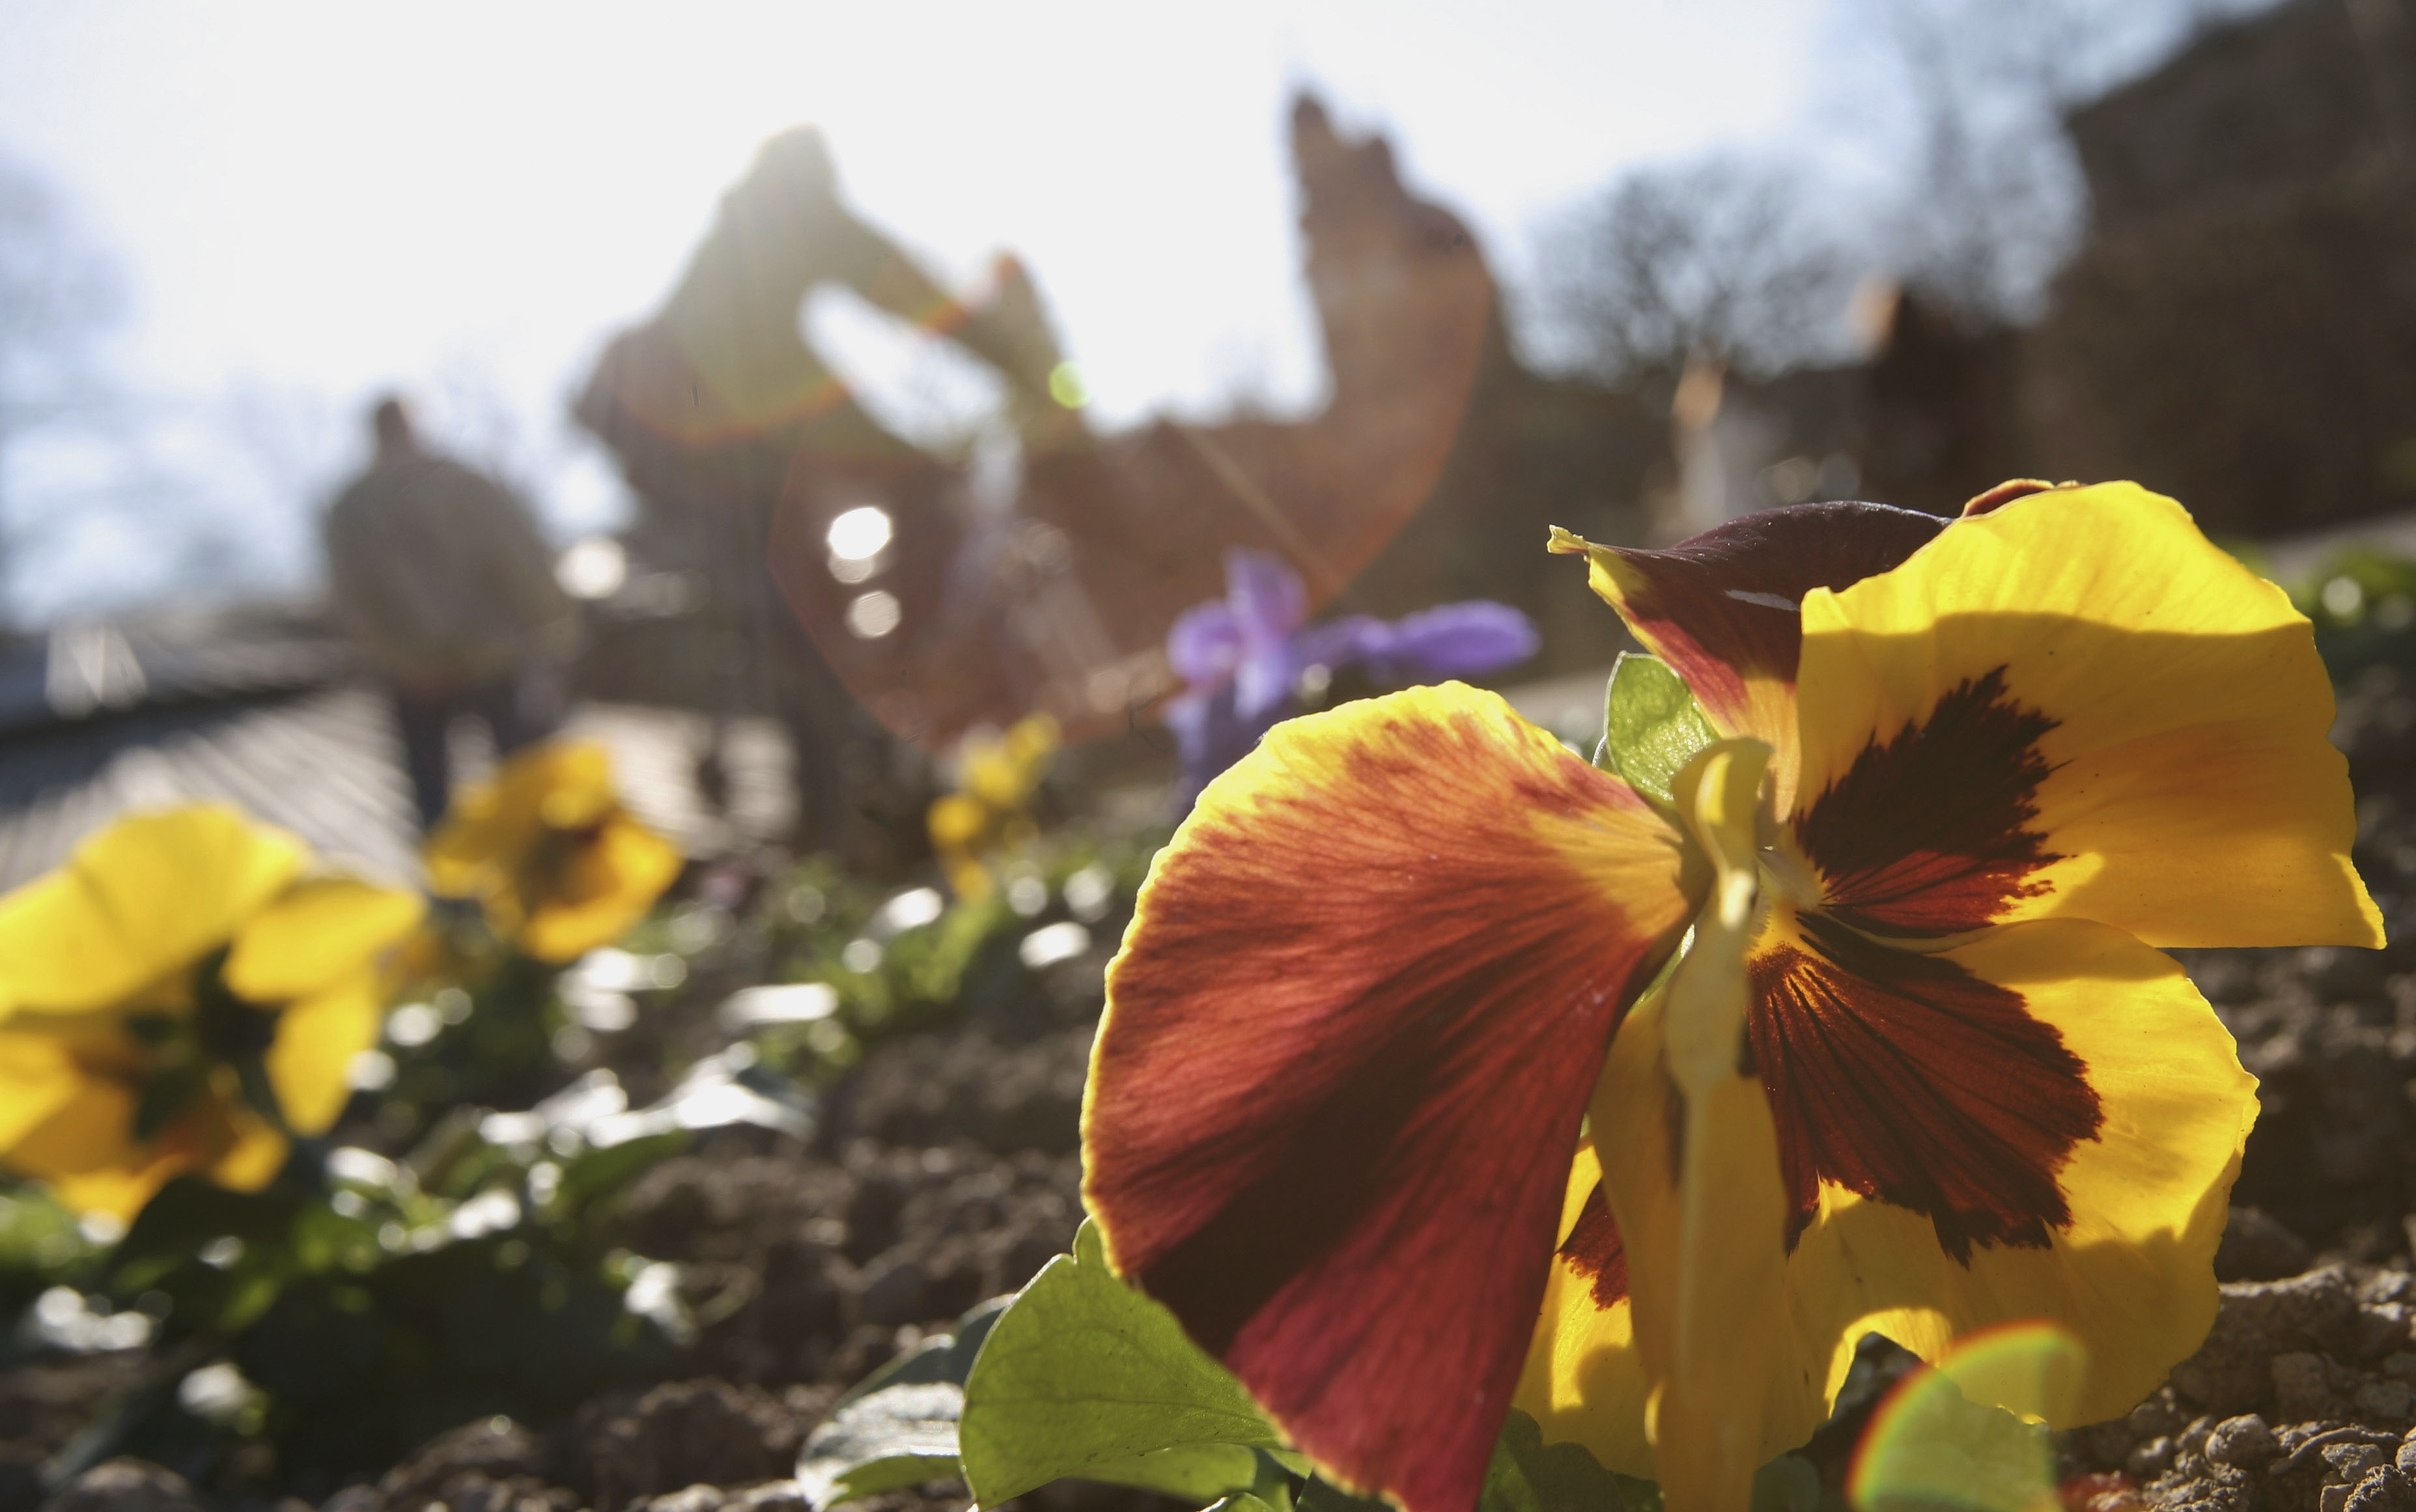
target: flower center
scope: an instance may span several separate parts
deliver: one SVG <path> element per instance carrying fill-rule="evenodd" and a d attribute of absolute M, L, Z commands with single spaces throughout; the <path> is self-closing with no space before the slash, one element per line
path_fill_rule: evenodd
<path fill-rule="evenodd" d="M 1821 885 L 1816 869 L 1784 829 L 1778 829 L 1770 842 L 1759 846 L 1757 856 L 1759 886 L 1763 899 L 1771 903 L 1784 902 L 1799 909 L 1816 907 L 1821 901 Z"/>

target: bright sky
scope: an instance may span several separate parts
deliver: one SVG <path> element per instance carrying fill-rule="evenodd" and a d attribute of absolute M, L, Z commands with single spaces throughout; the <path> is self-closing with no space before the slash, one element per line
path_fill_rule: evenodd
<path fill-rule="evenodd" d="M 1454 7 L 1401 0 L 1229 0 L 1216 6 L 822 3 L 656 6 L 276 0 L 203 7 L 164 0 L 12 0 L 0 10 L 0 149 L 48 175 L 126 274 L 132 304 L 116 350 L 120 374 L 188 417 L 166 442 L 172 466 L 219 470 L 207 507 L 237 523 L 239 568 L 288 584 L 308 579 L 311 498 L 358 459 L 358 406 L 388 385 L 424 395 L 437 431 L 468 450 L 508 454 L 565 535 L 612 520 L 617 485 L 563 418 L 564 401 L 606 335 L 654 308 L 763 138 L 802 120 L 824 127 L 856 206 L 959 281 L 1004 247 L 1026 256 L 1108 422 L 1170 406 L 1208 411 L 1238 387 L 1297 403 L 1318 386 L 1282 131 L 1290 91 L 1313 82 L 1349 125 L 1386 129 L 1414 186 L 1461 209 L 1514 280 L 1538 219 L 1637 160 L 1776 137 L 1802 115 L 1851 0 L 1506 0 Z M 94 527 L 59 551 L 59 569 L 11 585 L 23 612 L 115 597 L 158 576 L 141 530 Z"/>

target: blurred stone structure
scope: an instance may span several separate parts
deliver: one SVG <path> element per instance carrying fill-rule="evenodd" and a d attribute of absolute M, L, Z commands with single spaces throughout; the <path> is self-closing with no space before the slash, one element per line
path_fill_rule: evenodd
<path fill-rule="evenodd" d="M 2408 0 L 2292 0 L 2267 12 L 2212 30 L 2162 68 L 2072 113 L 2067 123 L 2092 196 L 2093 235 L 2057 284 L 2050 314 L 2025 342 L 2023 382 L 2039 467 L 2057 476 L 2134 476 L 2186 499 L 2209 527 L 2260 536 L 2416 506 L 2416 7 Z"/>
<path fill-rule="evenodd" d="M 2047 314 L 2029 329 L 1974 326 L 1928 297 L 1895 292 L 1877 303 L 1865 361 L 1753 383 L 1715 374 L 1690 376 L 1695 401 L 1674 406 L 1678 478 L 1656 501 L 1653 534 L 1669 540 L 1751 509 L 1846 493 L 1944 514 L 2005 476 L 2131 477 L 2183 499 L 2211 530 L 2269 537 L 2416 506 L 2416 0 L 2293 0 L 2210 30 L 2163 67 L 2071 112 L 2065 122 L 2091 195 L 2091 234 L 2053 287 Z"/>
<path fill-rule="evenodd" d="M 2073 112 L 2068 124 L 2096 206 L 2091 239 L 2057 286 L 2047 317 L 2025 330 L 1980 325 L 1918 292 L 1873 289 L 1864 356 L 1760 381 L 1699 367 L 1668 404 L 1527 368 L 1511 342 L 1484 249 L 1450 211 L 1412 190 L 1382 137 L 1340 127 L 1304 93 L 1290 121 L 1302 232 L 1330 388 L 1317 412 L 1095 432 L 1048 394 L 1061 357 L 1039 299 L 1019 264 L 1002 257 L 989 288 L 952 299 L 837 199 L 827 159 L 808 132 L 771 145 L 732 195 L 672 300 L 606 352 L 578 413 L 619 455 L 648 511 L 631 545 L 642 557 L 677 567 L 719 617 L 689 615 L 689 644 L 658 626 L 596 658 L 619 696 L 695 700 L 710 686 L 729 707 L 786 708 L 805 782 L 864 788 L 808 729 L 853 729 L 859 767 L 880 766 L 883 733 L 939 743 L 1037 708 L 1080 737 L 1125 727 L 1170 688 L 1159 648 L 1168 625 L 1222 587 L 1222 553 L 1249 547 L 1291 562 L 1320 606 L 1395 616 L 1435 601 L 1494 597 L 1524 609 L 1545 632 L 1544 673 L 1606 659 L 1620 634 L 1573 574 L 1541 559 L 1544 529 L 1560 523 L 1597 539 L 1670 541 L 1751 510 L 1820 498 L 1868 497 L 1947 514 L 2007 476 L 2132 476 L 2188 499 L 2209 525 L 2273 535 L 2416 504 L 2416 0 L 2302 0 L 2213 29 L 2155 72 Z M 871 300 L 988 360 L 1005 378 L 1019 452 L 1003 481 L 964 457 L 927 455 L 874 425 L 795 334 L 798 302 L 812 282 L 847 281 Z M 895 534 L 868 565 L 832 555 L 826 533 L 840 514 L 875 504 Z M 749 687 L 702 678 L 696 668 L 748 666 Z M 870 597 L 894 610 L 879 625 L 852 618 Z"/>
<path fill-rule="evenodd" d="M 1305 93 L 1294 105 L 1291 142 L 1303 192 L 1307 274 L 1335 392 L 1323 423 L 1347 426 L 1354 413 L 1427 414 L 1447 395 L 1417 392 L 1451 363 L 1468 360 L 1457 344 L 1474 337 L 1473 360 L 1457 416 L 1443 416 L 1450 446 L 1432 486 L 1343 595 L 1351 608 L 1394 616 L 1439 602 L 1483 597 L 1516 605 L 1537 622 L 1546 650 L 1533 671 L 1604 660 L 1623 644 L 1620 632 L 1578 574 L 1544 559 L 1542 544 L 1555 523 L 1597 540 L 1640 539 L 1650 478 L 1669 464 L 1669 423 L 1638 397 L 1580 380 L 1542 375 L 1520 361 L 1510 340 L 1500 291 L 1472 234 L 1450 211 L 1414 197 L 1402 184 L 1388 144 L 1380 136 L 1353 140 L 1337 131 L 1321 102 Z M 1420 339 L 1451 343 L 1444 363 L 1418 349 Z"/>
<path fill-rule="evenodd" d="M 2028 469 L 2031 452 L 2018 386 L 2021 334 L 1998 325 L 1967 326 L 1950 307 L 1893 286 L 1873 284 L 1862 298 L 1868 347 L 1864 360 L 1834 367 L 1806 368 L 1755 381 L 1698 362 L 1683 377 L 1670 407 L 1675 473 L 1651 495 L 1647 538 L 1665 545 L 1753 511 L 1818 500 L 1865 499 L 1951 516 L 1971 497 Z"/>
<path fill-rule="evenodd" d="M 1498 287 L 1463 223 L 1404 188 L 1385 143 L 1339 132 L 1320 102 L 1304 96 L 1291 120 L 1310 281 L 1332 386 L 1320 411 L 1297 421 L 1243 415 L 1213 426 L 1167 419 L 1096 436 L 1051 388 L 1061 359 L 1035 291 L 1011 257 L 980 296 L 951 298 L 840 202 L 818 136 L 778 137 L 736 188 L 662 312 L 608 346 L 575 412 L 615 452 L 645 511 L 628 544 L 644 562 L 687 572 L 708 613 L 603 642 L 590 678 L 617 696 L 691 701 L 712 689 L 742 705 L 780 708 L 797 740 L 809 812 L 866 780 L 842 750 L 810 750 L 853 718 L 842 686 L 892 733 L 927 744 L 1040 708 L 1080 735 L 1125 727 L 1171 685 L 1159 647 L 1176 613 L 1222 591 L 1226 548 L 1276 552 L 1298 568 L 1317 600 L 1390 615 L 1452 597 L 1490 597 L 1527 608 L 1566 658 L 1600 659 L 1619 643 L 1575 572 L 1553 571 L 1541 548 L 1550 523 L 1622 537 L 1640 527 L 1644 476 L 1667 458 L 1667 425 L 1629 397 L 1532 373 L 1509 347 Z M 968 456 L 930 456 L 880 428 L 796 335 L 799 301 L 817 281 L 836 281 L 982 357 L 1005 379 L 1019 456 L 1003 490 Z M 870 504 L 894 534 L 871 559 L 835 557 L 828 534 L 841 515 Z M 754 666 L 753 687 L 732 690 L 709 667 Z M 878 624 L 859 612 L 877 594 L 893 607 Z"/>
<path fill-rule="evenodd" d="M 2293 0 L 2207 33 L 2166 66 L 2071 112 L 2065 125 L 2089 184 L 2094 232 L 2106 236 L 2257 189 L 2280 189 L 2325 177 L 2365 153 L 2407 143 L 2416 97 L 2416 23 L 2405 0 Z"/>
<path fill-rule="evenodd" d="M 1117 507 L 1141 525 L 1131 535 L 1151 544 L 1149 612 L 1115 617 L 1136 646 L 1158 642 L 1173 612 L 1222 592 L 1222 549 L 1234 544 L 1279 553 L 1296 566 L 1319 604 L 1390 617 L 1445 601 L 1483 597 L 1518 606 L 1539 624 L 1547 659 L 1528 671 L 1603 661 L 1623 643 L 1578 572 L 1556 570 L 1542 550 L 1553 523 L 1605 538 L 1634 539 L 1642 528 L 1647 477 L 1669 459 L 1668 423 L 1633 396 L 1531 370 L 1511 348 L 1500 289 L 1474 237 L 1459 218 L 1405 187 L 1386 140 L 1340 131 L 1321 100 L 1305 92 L 1293 104 L 1290 142 L 1302 193 L 1306 272 L 1331 386 L 1322 408 L 1304 421 L 1237 420 L 1204 428 L 1166 421 L 1101 443 L 1100 461 Z"/>
<path fill-rule="evenodd" d="M 981 686 L 990 669 L 973 658 L 944 664 L 928 635 L 887 633 L 897 626 L 943 624 L 954 614 L 949 569 L 971 528 L 961 461 L 930 457 L 869 416 L 798 330 L 801 303 L 818 284 L 844 285 L 878 308 L 951 339 L 999 371 L 1031 435 L 1072 428 L 1048 390 L 1059 356 L 1019 265 L 1003 259 L 989 298 L 975 306 L 956 300 L 894 243 L 846 206 L 821 134 L 808 127 L 775 137 L 723 200 L 718 216 L 660 312 L 608 345 L 573 413 L 615 453 L 643 511 L 629 545 L 649 565 L 672 567 L 687 591 L 655 626 L 608 641 L 592 659 L 603 690 L 704 706 L 727 720 L 742 712 L 773 712 L 787 728 L 796 757 L 808 843 L 847 844 L 861 797 L 882 779 L 880 742 L 843 687 Z M 823 568 L 822 542 L 834 518 L 866 507 L 880 510 L 888 534 L 863 560 L 862 591 Z M 917 711 L 891 711 L 895 723 L 916 724 Z M 919 794 L 899 800 L 919 818 Z"/>

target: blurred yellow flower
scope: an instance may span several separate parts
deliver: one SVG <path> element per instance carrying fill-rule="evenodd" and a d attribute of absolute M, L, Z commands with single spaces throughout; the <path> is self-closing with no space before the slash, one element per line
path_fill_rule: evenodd
<path fill-rule="evenodd" d="M 961 900 L 988 898 L 994 885 L 983 859 L 991 853 L 1026 843 L 1037 831 L 1027 810 L 1060 745 L 1060 729 L 1053 718 L 1041 713 L 1019 720 L 1001 736 L 975 735 L 962 748 L 959 790 L 934 801 L 926 816 L 929 838 L 953 889 Z"/>
<path fill-rule="evenodd" d="M 620 804 L 606 749 L 591 742 L 553 741 L 522 750 L 503 763 L 494 779 L 458 792 L 446 818 L 428 843 L 426 856 L 431 888 L 438 896 L 476 899 L 495 934 L 534 959 L 565 963 L 619 938 L 677 877 L 683 863 L 679 850 L 631 817 Z"/>
<path fill-rule="evenodd" d="M 68 1206 L 129 1218 L 170 1176 L 191 1171 L 240 1190 L 263 1187 L 283 1163 L 289 1136 L 323 1133 L 343 1109 L 351 1060 L 376 1040 L 381 1008 L 379 957 L 416 927 L 424 906 L 417 896 L 337 876 L 306 874 L 309 856 L 295 838 L 215 804 L 130 817 L 85 842 L 66 866 L 0 898 L 0 1165 L 47 1183 Z"/>
<path fill-rule="evenodd" d="M 485 958 L 467 946 L 446 919 L 431 915 L 392 953 L 385 974 L 391 998 L 405 999 L 430 993 L 445 987 L 469 987 L 490 975 L 494 952 L 491 945 Z"/>

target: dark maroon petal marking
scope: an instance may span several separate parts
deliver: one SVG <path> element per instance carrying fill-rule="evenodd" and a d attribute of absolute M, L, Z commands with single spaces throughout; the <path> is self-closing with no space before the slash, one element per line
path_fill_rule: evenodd
<path fill-rule="evenodd" d="M 1598 1308 L 1608 1309 L 1628 1297 L 1628 1276 L 1623 1238 L 1598 1180 L 1582 1204 L 1577 1222 L 1558 1252 L 1578 1275 L 1591 1278 L 1591 1293 Z"/>
<path fill-rule="evenodd" d="M 1472 1505 L 1533 1331 L 1559 1232 L 1570 1163 L 1611 1032 L 1684 926 L 1677 844 L 1640 797 L 1527 730 L 1513 750 L 1506 726 L 1461 710 L 1427 718 L 1444 691 L 1430 688 L 1284 724 L 1209 793 L 1157 866 L 1110 983 L 1085 1111 L 1085 1193 L 1119 1270 L 1170 1307 L 1199 1343 L 1223 1359 L 1306 1453 L 1357 1488 L 1382 1488 L 1415 1512 L 1464 1512 Z"/>
<path fill-rule="evenodd" d="M 2057 1030 L 2030 1016 L 2018 993 L 1978 978 L 1941 956 L 1911 954 L 1871 942 L 1833 921 L 1802 915 L 1803 945 L 1783 945 L 1755 957 L 1748 1040 L 1778 1128 L 1783 1178 L 1791 1202 L 1789 1247 L 1817 1211 L 1817 1185 L 1822 1180 L 1927 1216 L 1945 1252 L 1968 1263 L 1974 1244 L 2041 1247 L 2072 1217 L 2057 1176 L 2076 1144 L 2094 1137 L 2103 1121 L 2099 1098 Z"/>
<path fill-rule="evenodd" d="M 1876 504 L 1837 502 L 1804 505 L 1743 516 L 1664 551 L 1613 550 L 1623 591 L 1622 612 L 1639 637 L 1674 668 L 1714 711 L 1742 707 L 1744 678 L 1749 671 L 1793 682 L 1801 650 L 1800 600 L 1814 588 L 1839 589 L 1898 566 L 1946 525 L 1939 517 Z"/>
<path fill-rule="evenodd" d="M 1909 722 L 1890 741 L 1867 745 L 1847 772 L 1801 811 L 1793 825 L 1798 842 L 1823 876 L 1823 909 L 1856 928 L 1885 936 L 1941 935 L 1977 929 L 2000 917 L 2016 900 L 2044 892 L 2046 884 L 2025 879 L 2060 857 L 2029 824 L 2036 818 L 2036 788 L 2051 770 L 2035 743 L 2058 722 L 2007 696 L 2001 667 L 1949 690 L 1919 727 Z"/>

